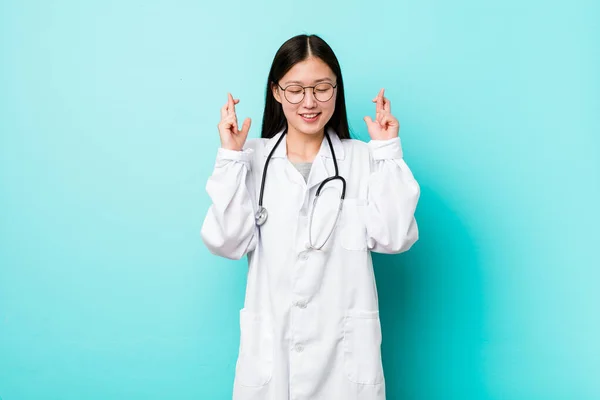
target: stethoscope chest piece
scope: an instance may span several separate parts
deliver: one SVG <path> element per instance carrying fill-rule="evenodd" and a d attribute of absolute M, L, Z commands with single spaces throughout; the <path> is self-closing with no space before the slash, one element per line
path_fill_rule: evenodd
<path fill-rule="evenodd" d="M 259 226 L 261 226 L 266 222 L 268 215 L 266 208 L 260 206 L 255 216 L 256 224 Z"/>

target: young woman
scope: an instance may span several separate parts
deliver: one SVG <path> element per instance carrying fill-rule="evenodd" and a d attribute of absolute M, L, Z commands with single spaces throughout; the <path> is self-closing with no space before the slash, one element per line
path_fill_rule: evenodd
<path fill-rule="evenodd" d="M 381 335 L 377 294 L 370 252 L 398 253 L 408 250 L 419 237 L 414 215 L 420 192 L 419 187 L 403 158 L 399 136 L 399 124 L 382 89 L 373 101 L 376 105 L 376 118 L 364 117 L 371 141 L 367 143 L 350 139 L 344 97 L 344 87 L 339 63 L 331 48 L 318 36 L 299 35 L 290 39 L 276 53 L 268 78 L 261 139 L 246 140 L 252 122 L 246 118 L 240 131 L 235 110 L 238 100 L 230 96 L 221 110 L 221 121 L 218 125 L 221 142 L 214 170 L 206 186 L 212 201 L 202 228 L 202 239 L 213 254 L 233 259 L 247 255 L 249 267 L 244 308 L 240 312 L 241 337 L 233 393 L 234 400 L 385 400 L 385 387 L 381 359 Z"/>

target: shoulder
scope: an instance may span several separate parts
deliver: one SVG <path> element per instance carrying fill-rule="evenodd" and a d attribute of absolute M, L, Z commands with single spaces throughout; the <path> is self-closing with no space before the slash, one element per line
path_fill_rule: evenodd
<path fill-rule="evenodd" d="M 255 151 L 262 151 L 267 143 L 268 139 L 258 138 L 248 138 L 244 146 L 244 149 L 251 149 Z"/>
<path fill-rule="evenodd" d="M 370 153 L 370 149 L 368 143 L 360 140 L 354 139 L 342 139 L 341 141 L 343 145 L 346 157 L 355 158 L 368 158 Z"/>
<path fill-rule="evenodd" d="M 264 154 L 266 150 L 265 150 L 267 145 L 269 141 L 269 139 L 261 138 L 248 138 L 244 146 L 244 149 L 251 149 L 255 156 L 259 156 Z"/>
<path fill-rule="evenodd" d="M 364 149 L 368 150 L 368 143 L 365 142 L 357 139 L 341 139 L 341 141 L 344 145 L 345 150 L 346 149 Z"/>
<path fill-rule="evenodd" d="M 261 163 L 264 161 L 267 142 L 268 144 L 268 139 L 258 138 L 248 138 L 245 143 L 243 148 L 246 153 L 250 154 L 250 158 L 253 165 L 258 165 L 255 163 Z"/>

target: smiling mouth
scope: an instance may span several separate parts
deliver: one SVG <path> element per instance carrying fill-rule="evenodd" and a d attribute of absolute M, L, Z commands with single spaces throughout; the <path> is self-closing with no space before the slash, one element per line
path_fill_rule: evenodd
<path fill-rule="evenodd" d="M 317 117 L 322 113 L 305 113 L 299 115 L 306 121 L 313 121 L 317 119 Z"/>

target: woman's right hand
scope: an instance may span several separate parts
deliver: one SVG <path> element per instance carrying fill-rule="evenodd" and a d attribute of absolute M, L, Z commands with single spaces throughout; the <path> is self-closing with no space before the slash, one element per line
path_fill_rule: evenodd
<path fill-rule="evenodd" d="M 241 130 L 238 129 L 237 117 L 235 111 L 235 104 L 239 103 L 239 99 L 234 99 L 229 92 L 228 95 L 228 101 L 221 109 L 221 120 L 218 125 L 218 128 L 221 141 L 221 147 L 227 149 L 237 151 L 241 151 L 247 138 L 251 123 L 251 119 L 247 118 L 245 119 Z"/>

